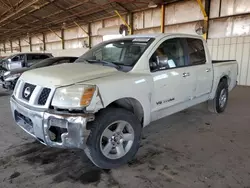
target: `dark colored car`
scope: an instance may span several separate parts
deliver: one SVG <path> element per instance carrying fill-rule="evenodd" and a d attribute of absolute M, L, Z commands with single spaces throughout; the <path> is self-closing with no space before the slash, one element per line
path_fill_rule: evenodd
<path fill-rule="evenodd" d="M 53 58 L 48 58 L 37 63 L 29 67 L 27 67 L 11 70 L 13 71 L 6 71 L 1 78 L 0 78 L 3 83 L 2 86 L 5 89 L 9 90 L 13 90 L 18 79 L 21 75 L 23 73 L 26 71 L 38 68 L 46 67 L 47 66 L 51 66 L 59 64 L 68 63 L 72 63 L 79 57 L 51 57 Z"/>

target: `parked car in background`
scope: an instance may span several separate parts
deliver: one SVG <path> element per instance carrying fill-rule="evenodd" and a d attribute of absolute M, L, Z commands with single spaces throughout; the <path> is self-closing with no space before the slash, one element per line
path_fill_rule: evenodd
<path fill-rule="evenodd" d="M 194 35 L 178 34 L 157 34 L 149 35 L 130 36 L 103 42 L 94 47 L 82 56 L 73 64 L 67 64 L 27 71 L 19 78 L 11 99 L 11 111 L 16 122 L 22 129 L 45 145 L 62 148 L 78 148 L 84 150 L 89 159 L 97 166 L 104 169 L 115 168 L 130 161 L 135 155 L 140 146 L 142 128 L 159 119 L 183 110 L 200 103 L 207 102 L 209 110 L 216 113 L 222 113 L 227 105 L 229 92 L 237 85 L 238 66 L 236 60 L 212 61 L 206 42 L 202 37 Z"/>
<path fill-rule="evenodd" d="M 8 70 L 11 70 L 24 67 L 29 67 L 34 64 L 44 59 L 46 59 L 52 57 L 53 57 L 51 53 L 18 53 L 4 58 L 1 62 L 2 62 L 2 67 Z"/>
<path fill-rule="evenodd" d="M 8 71 L 8 70 L 0 65 L 0 79 L 4 74 L 4 73 Z"/>
<path fill-rule="evenodd" d="M 0 78 L 3 83 L 2 86 L 5 89 L 9 90 L 13 90 L 18 79 L 21 75 L 23 72 L 34 69 L 44 67 L 49 66 L 66 63 L 71 63 L 75 61 L 78 57 L 51 57 L 53 58 L 48 58 L 30 66 L 31 67 L 27 67 L 16 69 L 9 71 L 5 72 Z"/>
<path fill-rule="evenodd" d="M 7 57 L 5 56 L 0 56 L 0 64 L 1 66 L 1 61 L 5 58 Z"/>

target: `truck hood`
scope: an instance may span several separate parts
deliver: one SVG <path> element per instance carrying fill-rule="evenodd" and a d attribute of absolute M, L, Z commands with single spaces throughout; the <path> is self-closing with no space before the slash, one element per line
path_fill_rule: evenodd
<path fill-rule="evenodd" d="M 58 87 L 72 84 L 86 81 L 94 79 L 99 78 L 110 76 L 118 72 L 115 68 L 104 66 L 94 64 L 78 63 L 74 63 L 70 64 L 64 63 L 66 64 L 63 64 L 36 69 L 28 71 L 27 71 L 21 75 L 20 79 L 22 80 L 33 84 L 42 86 L 47 87 Z"/>

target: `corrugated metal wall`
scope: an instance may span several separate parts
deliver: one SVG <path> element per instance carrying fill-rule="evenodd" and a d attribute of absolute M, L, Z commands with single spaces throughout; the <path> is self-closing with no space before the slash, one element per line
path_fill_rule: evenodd
<path fill-rule="evenodd" d="M 239 72 L 238 79 L 239 85 L 245 85 L 250 86 L 250 0 L 221 0 L 221 10 L 219 10 L 220 1 L 216 0 L 211 0 L 211 6 L 210 19 L 212 19 L 209 24 L 209 36 L 208 45 L 213 59 L 216 60 L 237 59 L 239 67 Z M 244 15 L 238 15 L 242 13 Z"/>
<path fill-rule="evenodd" d="M 247 37 L 233 37 L 229 38 L 213 39 L 209 39 L 208 42 L 208 46 L 213 60 L 237 60 L 239 65 L 239 70 L 238 68 L 239 74 L 238 79 L 239 85 L 246 85 L 250 86 L 250 36 L 245 36 Z"/>

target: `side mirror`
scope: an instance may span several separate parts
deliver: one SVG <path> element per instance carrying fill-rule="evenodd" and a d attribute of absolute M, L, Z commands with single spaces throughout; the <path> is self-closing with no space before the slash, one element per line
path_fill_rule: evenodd
<path fill-rule="evenodd" d="M 166 55 L 162 55 L 160 56 L 156 56 L 157 62 L 157 64 L 159 68 L 162 67 L 166 67 L 168 64 L 168 57 Z"/>

